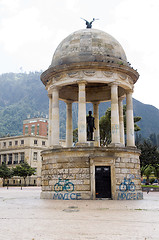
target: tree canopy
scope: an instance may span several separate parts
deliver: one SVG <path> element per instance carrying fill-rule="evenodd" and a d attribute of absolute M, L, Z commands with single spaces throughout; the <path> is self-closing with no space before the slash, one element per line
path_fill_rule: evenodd
<path fill-rule="evenodd" d="M 143 143 L 138 146 L 141 150 L 140 161 L 141 166 L 145 166 L 150 164 L 155 167 L 158 163 L 159 165 L 159 153 L 157 149 L 157 146 L 153 146 L 149 140 L 145 140 Z"/>
<path fill-rule="evenodd" d="M 3 187 L 5 184 L 5 180 L 13 176 L 13 173 L 11 169 L 7 167 L 6 163 L 2 163 L 4 164 L 0 165 L 0 178 L 4 179 L 3 180 Z"/>
<path fill-rule="evenodd" d="M 148 139 L 149 140 L 144 140 L 144 142 L 143 143 L 138 145 L 138 146 L 141 150 L 140 161 L 141 169 L 141 173 L 147 176 L 147 183 L 149 183 L 149 177 L 152 172 L 159 181 L 159 152 L 157 148 L 157 146 L 153 146 L 150 140 Z"/>
<path fill-rule="evenodd" d="M 27 162 L 23 162 L 25 163 L 20 163 L 22 164 L 18 165 L 14 168 L 13 167 L 13 172 L 14 176 L 24 177 L 22 178 L 24 178 L 25 186 L 26 184 L 26 177 L 29 176 L 34 175 L 36 170 L 34 169 L 36 168 L 32 168 Z"/>
<path fill-rule="evenodd" d="M 109 107 L 106 112 L 104 116 L 102 116 L 99 122 L 100 130 L 100 136 L 101 144 L 105 145 L 107 146 L 111 141 L 111 107 Z M 140 128 L 136 123 L 141 120 L 141 117 L 137 116 L 135 116 L 134 119 L 134 130 L 135 132 L 140 131 Z M 124 127 L 125 135 L 126 133 L 126 105 L 124 105 L 123 108 Z"/>

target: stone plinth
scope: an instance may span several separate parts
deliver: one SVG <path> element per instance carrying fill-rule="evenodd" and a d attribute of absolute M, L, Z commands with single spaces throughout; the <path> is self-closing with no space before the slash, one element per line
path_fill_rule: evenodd
<path fill-rule="evenodd" d="M 91 147 L 76 147 L 72 148 L 65 148 L 49 149 L 42 152 L 43 161 L 42 162 L 42 189 L 41 198 L 46 199 L 78 200 L 81 199 L 96 199 L 96 184 L 95 167 L 100 166 L 110 167 L 111 183 L 111 199 L 120 200 L 137 200 L 143 198 L 141 187 L 140 165 L 139 158 L 140 151 L 134 148 L 115 148 L 111 147 L 107 148 Z"/>

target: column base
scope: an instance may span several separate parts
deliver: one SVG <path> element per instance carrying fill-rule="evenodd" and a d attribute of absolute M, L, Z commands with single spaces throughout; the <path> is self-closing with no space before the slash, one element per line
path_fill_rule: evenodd
<path fill-rule="evenodd" d="M 128 148 L 132 148 L 136 149 L 138 147 L 134 146 L 125 146 Z"/>
<path fill-rule="evenodd" d="M 78 147 L 88 147 L 90 145 L 86 142 L 87 143 L 83 143 L 77 142 L 75 146 Z"/>
<path fill-rule="evenodd" d="M 125 145 L 121 143 L 111 143 L 107 146 L 110 147 L 125 147 Z"/>

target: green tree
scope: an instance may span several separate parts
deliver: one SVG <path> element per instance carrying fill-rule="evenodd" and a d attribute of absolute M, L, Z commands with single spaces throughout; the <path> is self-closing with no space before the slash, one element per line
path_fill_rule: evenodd
<path fill-rule="evenodd" d="M 151 165 L 147 165 L 144 167 L 144 171 L 143 174 L 147 177 L 146 184 L 149 184 L 150 180 L 149 179 L 150 175 L 154 172 L 154 167 Z"/>
<path fill-rule="evenodd" d="M 153 146 L 157 146 L 157 137 L 155 133 L 152 133 L 152 135 L 151 133 L 149 137 Z"/>
<path fill-rule="evenodd" d="M 155 164 L 154 169 L 154 174 L 158 181 L 159 181 L 159 164 Z"/>
<path fill-rule="evenodd" d="M 104 116 L 101 117 L 99 122 L 100 132 L 100 144 L 105 146 L 105 145 L 107 146 L 111 141 L 111 108 L 109 107 L 106 112 Z"/>
<path fill-rule="evenodd" d="M 157 146 L 152 146 L 151 142 L 149 140 L 145 140 L 142 145 L 141 143 L 139 146 L 140 150 L 141 148 L 140 162 L 141 168 L 142 166 L 145 167 L 146 165 L 150 165 L 150 164 L 154 167 L 158 165 L 159 163 L 159 153 L 157 149 Z"/>
<path fill-rule="evenodd" d="M 11 169 L 7 167 L 6 163 L 2 163 L 4 164 L 0 165 L 0 178 L 4 179 L 3 180 L 3 188 L 5 185 L 5 180 L 11 177 L 12 177 L 13 174 Z"/>
<path fill-rule="evenodd" d="M 78 128 L 77 128 L 73 130 L 73 142 L 77 142 L 78 140 Z"/>
<path fill-rule="evenodd" d="M 34 169 L 36 168 L 32 168 L 27 162 L 23 162 L 25 163 L 20 163 L 22 164 L 18 165 L 14 168 L 13 167 L 13 172 L 14 176 L 16 176 L 23 177 L 24 179 L 24 184 L 26 187 L 26 178 L 27 176 L 31 176 L 34 175 L 36 170 Z"/>
<path fill-rule="evenodd" d="M 99 122 L 100 130 L 100 138 L 101 144 L 105 145 L 107 146 L 111 141 L 111 107 L 109 107 L 106 112 L 104 116 L 102 116 Z M 141 117 L 137 116 L 135 116 L 134 119 L 134 131 L 136 132 L 141 130 L 139 126 L 136 123 L 141 120 Z M 126 105 L 124 105 L 123 108 L 124 127 L 125 135 L 126 133 Z"/>

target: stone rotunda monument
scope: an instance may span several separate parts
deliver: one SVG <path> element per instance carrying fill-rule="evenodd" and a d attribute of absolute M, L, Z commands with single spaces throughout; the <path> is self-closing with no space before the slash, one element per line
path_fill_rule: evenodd
<path fill-rule="evenodd" d="M 70 200 L 77 199 L 111 199 L 126 200 L 143 199 L 141 188 L 140 171 L 140 165 L 139 158 L 140 152 L 135 146 L 134 132 L 133 105 L 132 96 L 134 85 L 138 79 L 139 75 L 137 71 L 132 68 L 128 62 L 124 50 L 118 41 L 108 34 L 100 30 L 88 28 L 80 30 L 71 34 L 62 41 L 57 48 L 54 54 L 50 67 L 41 75 L 41 79 L 48 92 L 49 100 L 49 128 L 48 132 L 49 144 L 49 148 L 42 152 L 42 187 L 41 198 Z M 111 144 L 107 147 L 100 147 L 99 120 L 99 103 L 111 101 Z M 59 100 L 65 101 L 67 107 L 66 126 L 66 147 L 61 147 L 59 139 Z M 95 125 L 92 142 L 87 140 L 87 122 L 86 103 L 93 103 L 93 114 Z M 73 148 L 72 110 L 72 102 L 78 102 L 78 141 Z M 123 116 L 123 100 L 126 96 L 126 144 L 125 139 Z"/>

